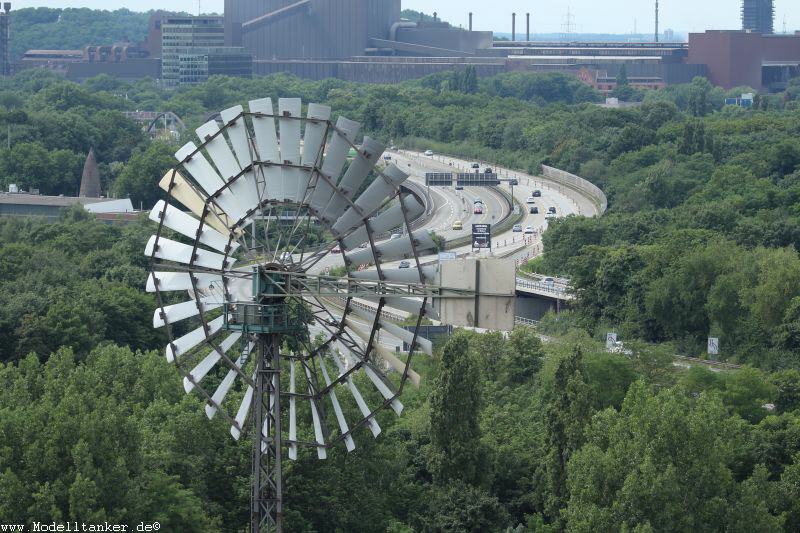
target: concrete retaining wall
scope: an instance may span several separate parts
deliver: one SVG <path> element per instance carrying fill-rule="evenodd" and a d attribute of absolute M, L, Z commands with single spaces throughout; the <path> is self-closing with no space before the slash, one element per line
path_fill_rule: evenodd
<path fill-rule="evenodd" d="M 543 177 L 564 186 L 569 187 L 583 194 L 592 200 L 597 207 L 601 216 L 607 209 L 607 199 L 603 191 L 593 184 L 586 180 L 568 172 L 544 165 L 542 165 L 542 173 Z"/>

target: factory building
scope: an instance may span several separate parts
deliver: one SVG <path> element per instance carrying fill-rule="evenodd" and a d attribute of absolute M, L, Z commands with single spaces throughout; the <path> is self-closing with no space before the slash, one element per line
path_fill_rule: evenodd
<path fill-rule="evenodd" d="M 433 20 L 401 20 L 401 0 L 225 0 L 225 16 L 192 17 L 159 12 L 152 14 L 144 43 L 86 47 L 83 51 L 30 50 L 23 59 L 23 65 L 41 65 L 64 73 L 70 79 L 78 80 L 104 73 L 130 80 L 147 76 L 162 79 L 165 87 L 201 83 L 214 74 L 246 77 L 284 72 L 310 79 L 336 78 L 352 82 L 395 83 L 472 65 L 481 78 L 507 72 L 560 72 L 572 74 L 603 91 L 611 90 L 622 64 L 637 87 L 653 89 L 690 81 L 696 76 L 707 76 L 713 83 L 729 88 L 744 84 L 759 90 L 781 90 L 790 77 L 797 76 L 800 63 L 799 35 L 773 35 L 773 0 L 742 0 L 741 9 L 744 31 L 711 31 L 690 35 L 689 43 L 660 42 L 539 42 L 531 39 L 531 16 L 526 14 L 524 31 L 517 32 L 517 14 L 511 14 L 512 41 L 494 41 L 492 32 L 472 30 L 473 16 L 470 12 L 468 29 L 450 27 L 433 16 Z"/>
<path fill-rule="evenodd" d="M 708 77 L 713 84 L 728 88 L 748 86 L 758 90 L 780 91 L 784 89 L 788 80 L 792 77 L 800 76 L 800 32 L 793 35 L 765 35 L 744 31 L 707 31 L 703 33 L 693 33 L 689 35 L 689 50 L 688 63 L 707 65 Z"/>

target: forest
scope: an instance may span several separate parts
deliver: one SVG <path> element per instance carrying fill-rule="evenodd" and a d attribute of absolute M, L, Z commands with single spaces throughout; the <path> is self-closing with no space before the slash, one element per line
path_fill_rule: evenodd
<path fill-rule="evenodd" d="M 77 85 L 42 71 L 25 71 L 0 83 L 0 181 L 51 194 L 76 194 L 84 155 L 93 147 L 100 162 L 104 194 L 128 197 L 147 208 L 161 196 L 155 183 L 173 163 L 172 153 L 208 113 L 261 96 L 294 96 L 331 105 L 335 112 L 363 122 L 366 131 L 388 143 L 492 161 L 535 173 L 543 163 L 580 174 L 600 186 L 609 197 L 609 211 L 601 218 L 568 217 L 545 232 L 545 254 L 526 268 L 570 277 L 578 299 L 573 311 L 546 318 L 537 329 L 518 328 L 508 336 L 462 332 L 436 343 L 435 357 L 416 356 L 422 387 L 406 391 L 404 415 L 381 414 L 382 435 L 358 434 L 356 452 L 337 450 L 324 462 L 308 453 L 286 467 L 288 532 L 388 532 L 796 531 L 800 529 L 800 264 L 797 252 L 800 236 L 800 81 L 778 95 L 760 95 L 755 110 L 722 105 L 727 92 L 702 80 L 642 95 L 640 107 L 622 110 L 598 108 L 599 95 L 569 76 L 513 74 L 480 80 L 467 70 L 390 86 L 305 81 L 282 75 L 243 81 L 218 77 L 200 86 L 164 92 L 151 79 L 128 85 L 104 76 Z M 142 291 L 148 263 L 141 250 L 154 227 L 146 219 L 129 224 L 99 222 L 79 209 L 69 209 L 56 224 L 33 219 L 0 219 L 0 523 L 82 520 L 128 523 L 158 519 L 164 531 L 244 532 L 248 520 L 250 447 L 232 440 L 222 420 L 207 421 L 198 397 L 184 395 L 177 371 L 163 359 L 164 335 L 150 327 L 154 298 Z M 189 126 L 184 139 L 150 139 L 121 112 L 137 109 L 175 111 Z M 743 366 L 724 372 L 674 366 L 674 354 L 699 355 L 708 335 L 720 336 L 723 359 Z M 618 331 L 627 350 L 609 354 L 601 341 L 607 331 Z"/>

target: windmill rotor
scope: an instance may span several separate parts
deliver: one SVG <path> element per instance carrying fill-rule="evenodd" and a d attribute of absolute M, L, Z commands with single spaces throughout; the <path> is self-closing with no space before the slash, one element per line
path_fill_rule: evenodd
<path fill-rule="evenodd" d="M 420 199 L 401 186 L 409 176 L 394 164 L 378 167 L 385 146 L 367 136 L 356 146 L 359 124 L 341 116 L 334 121 L 329 107 L 313 103 L 304 106 L 296 97 L 277 100 L 277 113 L 270 97 L 220 111 L 221 124 L 214 119 L 197 128 L 198 143 L 189 142 L 176 152 L 177 165 L 159 181 L 167 197 L 154 205 L 149 218 L 158 224 L 144 251 L 152 259 L 146 289 L 157 297 L 153 326 L 164 329 L 168 338 L 164 356 L 180 370 L 185 391 L 202 399 L 207 418 L 223 417 L 235 440 L 253 432 L 252 531 L 282 531 L 282 460 L 297 460 L 301 449 L 311 449 L 323 460 L 331 447 L 342 444 L 349 452 L 355 448 L 354 432 L 366 427 L 376 438 L 381 431 L 376 415 L 387 407 L 399 415 L 404 410 L 399 398 L 407 382 L 420 383 L 411 365 L 415 353 L 432 354 L 431 342 L 417 335 L 423 317 L 437 318 L 435 301 L 440 298 L 473 298 L 470 292 L 437 288 L 436 266 L 421 264 L 421 254 L 436 247 L 431 235 L 424 229 L 414 230 L 414 223 L 425 210 Z M 380 330 L 404 342 L 409 348 L 399 357 L 379 341 Z M 388 319 L 388 310 L 415 318 L 417 327 L 410 332 Z M 326 269 L 337 261 L 346 268 L 346 276 L 326 275 Z M 410 259 L 411 268 L 396 268 L 392 262 Z"/>

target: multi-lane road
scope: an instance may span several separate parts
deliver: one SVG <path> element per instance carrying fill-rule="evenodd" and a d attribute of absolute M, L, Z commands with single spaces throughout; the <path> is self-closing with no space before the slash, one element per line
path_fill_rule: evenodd
<path fill-rule="evenodd" d="M 501 188 L 512 195 L 522 207 L 520 225 L 524 231 L 529 225 L 535 233 L 516 232 L 511 229 L 492 235 L 493 254 L 520 260 L 533 257 L 542 252 L 541 234 L 547 227 L 546 213 L 549 207 L 555 207 L 557 217 L 575 214 L 593 216 L 598 214 L 596 206 L 591 200 L 574 190 L 545 179 L 494 165 L 481 163 L 480 172 L 488 166 L 503 179 L 516 179 L 518 184 L 512 187 L 506 181 L 499 187 L 466 187 L 462 190 L 457 190 L 453 187 L 429 187 L 427 192 L 432 202 L 432 213 L 421 228 L 431 230 L 449 240 L 470 235 L 473 223 L 489 223 L 495 225 L 509 215 L 508 199 L 497 189 Z M 427 156 L 418 152 L 398 150 L 385 152 L 392 161 L 410 174 L 410 180 L 424 187 L 426 172 L 473 172 L 473 161 L 439 155 Z M 314 273 L 323 272 L 328 268 L 343 265 L 343 257 L 339 254 L 329 254 L 314 267 Z M 473 214 L 474 199 L 480 199 L 484 207 L 483 214 Z M 472 249 L 469 244 L 453 250 L 460 254 L 470 253 Z M 526 203 L 536 189 L 542 195 L 535 198 L 535 204 Z M 462 230 L 453 230 L 453 224 L 456 220 L 462 223 Z M 539 213 L 535 214 L 528 212 L 531 205 L 537 205 Z M 431 256 L 422 258 L 426 262 L 435 259 Z M 391 268 L 398 265 L 390 263 L 384 266 Z"/>

